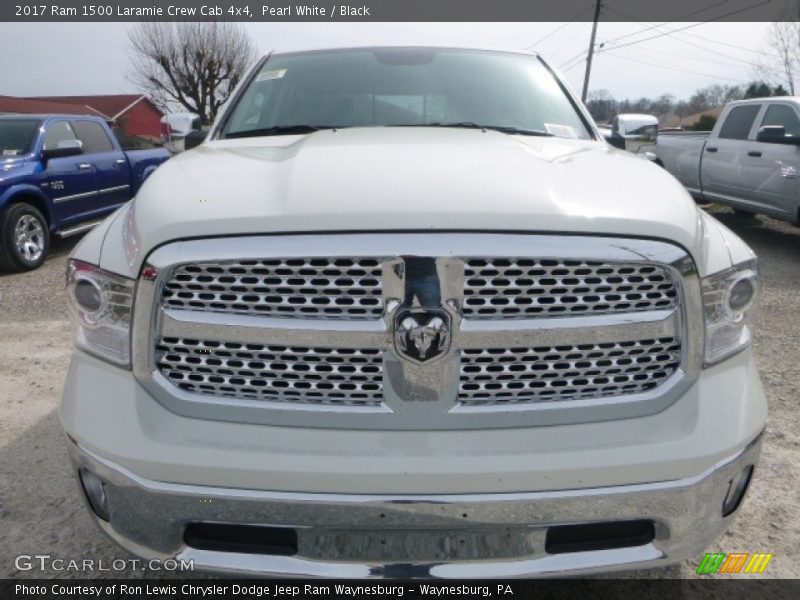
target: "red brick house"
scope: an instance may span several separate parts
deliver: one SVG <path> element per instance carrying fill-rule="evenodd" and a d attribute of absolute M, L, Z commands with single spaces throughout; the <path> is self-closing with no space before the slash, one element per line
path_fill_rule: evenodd
<path fill-rule="evenodd" d="M 82 115 L 103 116 L 95 110 L 87 106 L 74 105 L 41 100 L 37 100 L 7 96 L 0 96 L 0 114 L 69 114 Z"/>
<path fill-rule="evenodd" d="M 122 135 L 129 138 L 144 138 L 154 141 L 160 141 L 162 113 L 145 94 L 126 94 L 120 95 L 71 96 L 34 97 L 24 98 L 5 96 L 0 96 L 0 114 L 73 114 L 98 116 L 104 119 Z"/>

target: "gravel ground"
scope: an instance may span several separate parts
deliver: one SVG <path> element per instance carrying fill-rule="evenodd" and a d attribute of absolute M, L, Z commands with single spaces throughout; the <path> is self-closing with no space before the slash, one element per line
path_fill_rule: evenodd
<path fill-rule="evenodd" d="M 76 577 L 76 572 L 20 571 L 15 568 L 14 557 L 21 554 L 49 554 L 54 557 L 102 559 L 108 565 L 114 558 L 130 558 L 95 528 L 85 511 L 69 469 L 63 437 L 57 418 L 57 405 L 68 364 L 71 344 L 63 291 L 66 257 L 77 239 L 55 243 L 54 252 L 42 268 L 32 273 L 0 275 L 0 524 L 0 577 Z M 712 550 L 728 552 L 773 552 L 775 556 L 765 576 L 800 579 L 800 501 L 797 496 L 800 485 L 799 385 L 796 376 L 800 345 L 800 229 L 765 217 L 744 220 L 723 208 L 711 208 L 713 213 L 751 244 L 760 257 L 765 282 L 754 344 L 770 407 L 770 416 L 762 458 L 748 497 L 737 520 Z M 672 568 L 626 574 L 641 577 L 694 577 L 697 560 Z M 156 576 L 160 573 L 131 571 L 115 574 L 131 577 Z"/>

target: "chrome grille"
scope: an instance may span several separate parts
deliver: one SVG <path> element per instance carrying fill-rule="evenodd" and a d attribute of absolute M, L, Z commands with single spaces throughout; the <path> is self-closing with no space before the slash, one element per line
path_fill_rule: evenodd
<path fill-rule="evenodd" d="M 682 248 L 664 241 L 582 236 L 424 232 L 273 235 L 187 240 L 162 245 L 147 257 L 148 274 L 137 282 L 134 321 L 151 325 L 132 330 L 132 367 L 139 382 L 160 402 L 175 413 L 209 419 L 283 426 L 388 430 L 437 430 L 542 426 L 643 416 L 665 409 L 696 380 L 702 364 L 703 309 L 699 278 L 691 258 Z M 445 351 L 437 358 L 416 356 L 432 345 Z M 432 316 L 446 316 L 447 328 L 434 331 Z M 398 321 L 408 311 L 414 319 Z"/>
<path fill-rule="evenodd" d="M 242 399 L 327 405 L 370 406 L 380 405 L 382 400 L 382 356 L 380 350 L 372 349 L 318 348 L 236 343 L 163 337 L 157 341 L 155 360 L 160 373 L 180 389 L 206 395 Z"/>
<path fill-rule="evenodd" d="M 459 401 L 465 405 L 492 405 L 587 399 L 629 395 L 653 389 L 670 377 L 677 369 L 681 360 L 681 343 L 674 337 L 623 342 L 523 348 L 466 349 L 462 351 L 459 388 Z"/>
<path fill-rule="evenodd" d="M 255 314 L 314 319 L 368 320 L 381 318 L 383 308 L 380 258 L 276 258 L 272 259 L 229 262 L 209 262 L 182 265 L 176 268 L 162 288 L 162 305 L 171 308 L 238 314 Z"/>
<path fill-rule="evenodd" d="M 659 265 L 554 259 L 516 258 L 468 258 L 465 264 L 465 276 L 463 314 L 467 319 L 514 319 L 585 314 L 608 314 L 673 308 L 677 302 L 677 287 L 666 268 Z"/>

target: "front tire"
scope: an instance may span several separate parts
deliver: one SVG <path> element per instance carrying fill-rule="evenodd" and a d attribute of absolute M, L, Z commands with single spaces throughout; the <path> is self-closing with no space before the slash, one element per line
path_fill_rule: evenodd
<path fill-rule="evenodd" d="M 36 269 L 44 262 L 49 250 L 49 235 L 47 223 L 40 212 L 30 204 L 24 203 L 19 203 L 10 206 L 6 211 L 0 223 L 0 270 L 16 272 Z"/>

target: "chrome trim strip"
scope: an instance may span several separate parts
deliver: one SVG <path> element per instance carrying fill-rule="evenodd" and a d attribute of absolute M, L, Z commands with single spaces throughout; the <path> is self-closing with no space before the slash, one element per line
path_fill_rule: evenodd
<path fill-rule="evenodd" d="M 139 280 L 133 321 L 151 325 L 132 327 L 133 371 L 139 382 L 169 410 L 188 417 L 290 426 L 371 429 L 462 429 L 496 427 L 527 427 L 636 417 L 654 414 L 672 405 L 695 381 L 702 365 L 704 327 L 699 277 L 687 252 L 668 242 L 583 236 L 471 233 L 377 234 L 284 235 L 205 239 L 177 242 L 155 249 L 146 262 L 159 270 L 157 281 Z M 331 321 L 159 309 L 160 287 L 179 264 L 218 260 L 247 260 L 275 257 L 309 257 L 310 247 L 314 256 L 333 257 L 408 256 L 435 257 L 439 274 L 447 272 L 440 291 L 443 308 L 451 314 L 454 334 L 447 354 L 418 366 L 397 356 L 392 337 L 393 312 L 401 305 L 405 282 L 393 259 L 384 261 L 384 319 L 376 321 Z M 314 405 L 296 409 L 287 403 L 219 398 L 183 391 L 162 378 L 155 364 L 153 339 L 159 335 L 195 339 L 325 347 L 384 348 L 384 402 L 379 410 L 331 410 Z M 475 255 L 477 250 L 483 256 L 524 256 L 664 264 L 680 288 L 681 304 L 675 309 L 635 313 L 486 321 L 471 321 L 460 318 L 461 290 L 458 285 L 462 257 Z M 643 393 L 593 399 L 521 403 L 514 406 L 462 406 L 457 403 L 460 348 L 474 348 L 593 343 L 676 336 L 682 343 L 680 367 L 659 387 Z"/>
<path fill-rule="evenodd" d="M 103 222 L 104 219 L 97 219 L 99 220 L 90 221 L 72 228 L 61 231 L 56 233 L 61 237 L 68 237 L 82 232 L 93 228 Z"/>
<path fill-rule="evenodd" d="M 127 184 L 116 186 L 77 194 L 63 196 L 53 199 L 53 203 L 60 203 L 66 201 L 82 198 L 96 196 L 127 189 L 131 186 Z"/>
<path fill-rule="evenodd" d="M 124 190 L 130 188 L 130 183 L 121 185 L 105 188 L 98 190 L 98 194 L 110 193 L 111 192 Z"/>
<path fill-rule="evenodd" d="M 517 320 L 472 321 L 464 319 L 454 342 L 459 348 L 486 348 L 498 343 L 498 338 L 502 337 L 502 343 L 507 346 L 568 345 L 624 341 L 675 336 L 680 334 L 678 309 L 619 315 L 607 315 Z"/>
<path fill-rule="evenodd" d="M 59 203 L 71 200 L 88 197 L 96 196 L 98 192 L 95 190 L 92 191 L 70 195 L 61 196 L 53 199 L 53 203 Z"/>
<path fill-rule="evenodd" d="M 214 340 L 224 342 L 263 343 L 266 339 L 272 345 L 321 346 L 332 348 L 382 348 L 388 343 L 389 335 L 382 321 L 345 321 L 285 319 L 245 315 L 164 309 L 161 323 L 161 337 L 172 337 Z M 326 336 L 324 343 L 320 345 L 320 336 Z"/>

